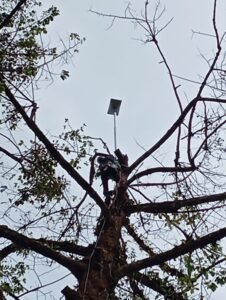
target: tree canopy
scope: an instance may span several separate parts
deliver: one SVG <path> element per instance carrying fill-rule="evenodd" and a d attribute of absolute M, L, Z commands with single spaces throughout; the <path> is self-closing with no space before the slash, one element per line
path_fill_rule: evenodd
<path fill-rule="evenodd" d="M 144 42 L 155 48 L 169 80 L 180 113 L 165 133 L 139 157 L 131 162 L 129 150 L 116 149 L 114 153 L 110 153 L 108 146 L 102 139 L 89 137 L 85 125 L 74 129 L 66 118 L 62 131 L 56 137 L 44 133 L 37 121 L 40 105 L 36 95 L 39 88 L 43 88 L 43 83 L 58 77 L 65 81 L 70 75 L 65 65 L 76 52 L 83 41 L 77 33 L 70 33 L 66 47 L 64 42 L 61 47 L 50 44 L 47 38 L 49 26 L 60 13 L 56 6 L 44 9 L 41 2 L 25 0 L 3 0 L 0 5 L 0 104 L 1 108 L 0 127 L 1 212 L 0 239 L 0 299 L 27 299 L 36 298 L 57 299 L 63 296 L 66 300 L 129 299 L 169 299 L 174 300 L 205 299 L 220 286 L 224 286 L 226 282 L 226 260 L 223 240 L 226 236 L 225 211 L 226 192 L 225 187 L 225 111 L 226 107 L 225 62 L 225 32 L 219 29 L 217 14 L 218 10 L 218 0 L 212 2 L 212 33 L 195 33 L 214 40 L 214 49 L 211 57 L 203 56 L 209 68 L 196 84 L 196 96 L 189 100 L 181 91 L 182 84 L 192 79 L 176 77 L 158 38 L 171 22 L 159 25 L 164 11 L 159 2 L 153 6 L 146 0 L 141 14 L 135 13 L 129 5 L 121 15 L 113 15 L 100 12 L 92 12 L 114 21 L 118 19 L 134 23 L 144 29 Z M 166 150 L 171 153 L 171 158 L 166 164 L 158 158 Z"/>

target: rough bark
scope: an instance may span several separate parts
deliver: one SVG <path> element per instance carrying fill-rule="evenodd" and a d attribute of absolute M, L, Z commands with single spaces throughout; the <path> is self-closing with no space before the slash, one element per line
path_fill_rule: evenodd
<path fill-rule="evenodd" d="M 84 259 L 86 266 L 86 270 L 79 280 L 79 287 L 76 295 L 74 299 L 81 299 L 92 300 L 103 299 L 116 300 L 117 298 L 114 292 L 115 287 L 119 279 L 117 276 L 120 266 L 126 263 L 125 251 L 121 242 L 121 229 L 125 223 L 126 217 L 124 213 L 123 208 L 129 200 L 126 190 L 127 177 L 126 172 L 126 168 L 128 160 L 126 156 L 122 156 L 120 152 L 117 152 L 121 159 L 121 164 L 124 163 L 124 167 L 122 170 L 120 182 L 115 192 L 115 196 L 109 207 L 109 211 L 110 213 L 108 219 L 102 216 L 101 224 L 98 229 L 97 241 L 93 250 L 90 256 Z M 67 300 L 71 300 L 68 295 Z M 125 161 L 122 161 L 124 157 Z"/>

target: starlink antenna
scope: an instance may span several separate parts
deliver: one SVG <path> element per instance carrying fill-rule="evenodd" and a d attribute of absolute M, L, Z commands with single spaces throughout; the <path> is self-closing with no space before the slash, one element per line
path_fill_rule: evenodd
<path fill-rule="evenodd" d="M 113 115 L 114 117 L 114 141 L 115 151 L 117 148 L 117 144 L 116 127 L 116 116 L 120 115 L 119 114 L 119 112 L 122 100 L 114 99 L 110 99 L 110 103 L 109 105 L 108 112 L 106 113 Z"/>

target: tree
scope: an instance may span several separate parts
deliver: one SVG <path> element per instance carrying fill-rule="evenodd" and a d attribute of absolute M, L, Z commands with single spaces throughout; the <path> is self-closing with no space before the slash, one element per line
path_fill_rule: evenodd
<path fill-rule="evenodd" d="M 153 17 L 149 16 L 149 1 L 145 2 L 144 11 L 138 18 L 128 6 L 124 16 L 107 15 L 114 20 L 118 18 L 132 21 L 144 28 L 147 42 L 156 48 L 165 67 L 179 108 L 178 118 L 161 138 L 132 163 L 128 164 L 128 157 L 118 149 L 114 153 L 120 166 L 120 178 L 112 192 L 103 194 L 96 183 L 100 183 L 97 173 L 97 157 L 109 155 L 107 146 L 102 139 L 93 139 L 85 134 L 84 126 L 78 129 L 71 128 L 69 120 L 65 120 L 64 130 L 59 136 L 54 138 L 45 135 L 36 122 L 38 106 L 35 96 L 36 88 L 42 86 L 42 79 L 47 77 L 51 80 L 56 76 L 66 79 L 69 75 L 68 70 L 61 70 L 57 75 L 53 75 L 54 62 L 70 57 L 82 41 L 76 33 L 70 34 L 70 47 L 61 49 L 44 45 L 48 26 L 60 12 L 54 6 L 42 12 L 40 2 L 23 0 L 17 1 L 3 0 L 1 6 L 0 45 L 1 137 L 1 218 L 0 233 L 1 241 L 0 298 L 26 299 L 27 295 L 42 292 L 46 285 L 40 281 L 30 288 L 26 287 L 31 271 L 38 277 L 51 271 L 54 275 L 53 283 L 58 282 L 58 289 L 66 299 L 170 299 L 174 300 L 203 299 L 209 292 L 226 283 L 225 258 L 222 240 L 226 235 L 224 215 L 226 198 L 224 168 L 225 151 L 224 140 L 226 99 L 225 94 L 225 33 L 220 33 L 217 24 L 217 0 L 213 2 L 212 27 L 211 37 L 215 42 L 215 51 L 212 58 L 205 57 L 209 70 L 201 80 L 195 97 L 185 102 L 179 91 L 179 86 L 158 41 L 159 34 L 168 26 L 157 27 L 163 12 L 159 3 L 155 7 Z M 166 166 L 155 156 L 167 147 L 173 143 L 172 159 Z M 59 270 L 56 266 L 64 267 L 70 274 L 73 284 L 61 284 Z M 96 150 L 97 142 L 102 142 L 104 150 Z M 21 139 L 21 129 L 25 133 Z"/>

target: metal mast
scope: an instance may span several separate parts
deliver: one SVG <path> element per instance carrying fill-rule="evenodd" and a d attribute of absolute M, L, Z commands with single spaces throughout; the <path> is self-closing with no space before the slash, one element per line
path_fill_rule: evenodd
<path fill-rule="evenodd" d="M 116 117 L 119 113 L 120 108 L 121 104 L 122 101 L 120 100 L 114 99 L 110 99 L 110 103 L 109 105 L 108 112 L 106 113 L 113 115 L 114 117 L 114 141 L 115 151 L 117 148 L 117 138 L 116 121 Z"/>

